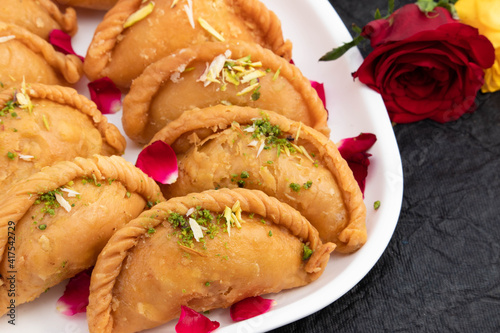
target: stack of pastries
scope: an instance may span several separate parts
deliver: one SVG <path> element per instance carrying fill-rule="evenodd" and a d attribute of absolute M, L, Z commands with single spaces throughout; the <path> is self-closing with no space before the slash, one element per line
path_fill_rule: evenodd
<path fill-rule="evenodd" d="M 246 298 L 302 286 L 320 278 L 333 251 L 348 254 L 358 250 L 366 241 L 366 210 L 359 188 L 347 164 L 328 137 L 327 110 L 308 80 L 292 62 L 292 43 L 284 39 L 279 18 L 258 0 L 102 0 L 0 0 L 7 10 L 0 14 L 0 53 L 20 55 L 0 59 L 0 122 L 0 303 L 3 315 L 12 299 L 8 294 L 7 274 L 15 269 L 17 273 L 16 304 L 32 301 L 49 288 L 89 268 L 93 267 L 87 316 L 90 332 L 136 332 L 162 325 L 179 317 L 182 305 L 199 312 L 226 307 Z M 90 100 L 71 87 L 84 75 L 91 81 L 108 76 L 124 94 L 122 120 L 125 135 L 145 148 L 159 140 L 173 148 L 178 160 L 178 179 L 172 184 L 159 184 L 123 157 L 127 141 Z M 108 11 L 94 33 L 83 64 L 77 56 L 59 53 L 46 41 L 54 28 L 73 35 L 77 32 L 76 11 L 67 5 Z M 15 267 L 9 259 L 12 236 L 16 238 Z"/>

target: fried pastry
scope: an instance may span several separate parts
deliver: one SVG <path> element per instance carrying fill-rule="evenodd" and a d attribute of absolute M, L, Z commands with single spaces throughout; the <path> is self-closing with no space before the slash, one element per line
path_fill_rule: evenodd
<path fill-rule="evenodd" d="M 153 202 L 164 200 L 158 187 L 154 181 L 133 165 L 118 156 L 107 157 L 96 155 L 89 159 L 77 158 L 73 161 L 64 161 L 47 168 L 15 184 L 7 192 L 0 194 L 0 315 L 4 314 L 11 299 L 15 300 L 16 305 L 32 301 L 47 289 L 72 276 L 94 265 L 98 255 L 112 234 L 138 215 Z M 8 296 L 9 284 L 7 280 L 11 271 L 15 271 L 15 298 Z M 15 243 L 15 252 L 8 247 Z M 15 260 L 11 260 L 15 253 Z"/>
<path fill-rule="evenodd" d="M 257 0 L 223 0 L 219 1 L 203 0 L 159 0 L 155 1 L 129 0 L 121 0 L 108 12 L 96 30 L 85 59 L 84 70 L 89 79 L 94 80 L 107 75 L 120 88 L 128 88 L 133 80 L 150 64 L 163 57 L 180 49 L 207 41 L 239 40 L 256 42 L 289 60 L 291 56 L 291 43 L 283 39 L 280 21 L 274 13 L 266 8 L 264 4 Z"/>
<path fill-rule="evenodd" d="M 210 189 L 225 187 L 233 188 L 240 187 L 262 190 L 268 195 L 276 197 L 301 212 L 319 232 L 321 240 L 336 243 L 338 252 L 349 253 L 361 247 L 366 241 L 367 235 L 365 223 L 366 211 L 361 192 L 346 162 L 339 153 L 334 143 L 317 131 L 299 122 L 292 121 L 276 113 L 248 107 L 228 106 L 219 105 L 210 108 L 188 111 L 157 133 L 151 142 L 161 140 L 170 145 L 177 154 L 179 173 L 177 181 L 170 185 L 163 185 L 162 190 L 167 198 Z"/>
<path fill-rule="evenodd" d="M 126 134 L 132 139 L 142 143 L 148 142 L 154 134 L 169 122 L 180 116 L 184 111 L 195 108 L 202 108 L 219 104 L 225 104 L 256 107 L 274 111 L 295 120 L 299 120 L 328 136 L 329 130 L 327 123 L 327 112 L 316 91 L 312 88 L 309 80 L 305 78 L 297 67 L 280 57 L 254 43 L 240 42 L 236 43 L 208 42 L 181 50 L 150 65 L 133 83 L 123 103 L 123 123 Z"/>
<path fill-rule="evenodd" d="M 63 5 L 93 9 L 102 10 L 107 10 L 114 6 L 117 2 L 119 0 L 54 0 L 58 3 Z"/>
<path fill-rule="evenodd" d="M 335 245 L 330 243 L 322 244 L 316 231 L 307 220 L 291 207 L 261 192 L 242 189 L 220 189 L 174 198 L 156 205 L 118 231 L 110 240 L 99 256 L 92 275 L 87 316 L 90 333 L 121 332 L 135 332 L 161 325 L 179 316 L 181 305 L 200 311 L 227 307 L 247 297 L 276 292 L 305 285 L 315 280 L 322 274 Z"/>
<path fill-rule="evenodd" d="M 54 29 L 62 30 L 72 36 L 76 33 L 78 29 L 76 11 L 72 8 L 66 8 L 64 14 L 51 0 L 0 0 L 2 9 L 0 12 L 0 21 L 17 25 L 26 29 L 48 41 L 49 33 Z"/>
<path fill-rule="evenodd" d="M 96 107 L 94 103 L 84 96 L 79 94 L 72 88 L 39 84 L 29 84 L 0 91 L 0 143 L 0 193 L 4 192 L 6 187 L 18 180 L 26 178 L 44 167 L 63 160 L 70 160 L 78 156 L 83 157 L 90 157 L 95 154 L 107 155 L 120 154 L 124 152 L 126 143 L 125 139 L 114 125 L 109 123 Z"/>
<path fill-rule="evenodd" d="M 75 83 L 82 77 L 83 71 L 83 65 L 81 60 L 75 55 L 66 55 L 55 50 L 53 46 L 44 39 L 29 31 L 16 25 L 2 22 L 0 22 L 0 81 L 4 87 L 20 84 L 24 79 L 28 82 L 52 84 L 68 85 L 68 83 Z"/>

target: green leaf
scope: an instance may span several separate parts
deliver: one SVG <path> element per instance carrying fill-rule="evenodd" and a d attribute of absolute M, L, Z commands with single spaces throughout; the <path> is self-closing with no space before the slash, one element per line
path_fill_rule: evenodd
<path fill-rule="evenodd" d="M 326 61 L 335 60 L 339 58 L 343 55 L 351 48 L 358 45 L 358 44 L 366 38 L 360 35 L 351 41 L 352 42 L 345 43 L 341 46 L 337 48 L 335 48 L 328 52 L 319 59 L 319 61 Z"/>
<path fill-rule="evenodd" d="M 394 11 L 394 9 L 395 5 L 394 0 L 389 0 L 388 5 L 388 15 L 391 15 Z"/>
<path fill-rule="evenodd" d="M 437 3 L 432 0 L 418 0 L 416 3 L 416 4 L 422 12 L 426 13 L 432 12 L 437 5 Z"/>
<path fill-rule="evenodd" d="M 376 9 L 374 17 L 377 21 L 377 19 L 381 19 L 382 17 L 382 16 L 379 9 L 377 7 L 377 11 Z"/>
<path fill-rule="evenodd" d="M 454 5 L 454 3 L 457 1 L 451 0 L 440 0 L 437 4 L 437 6 L 442 7 L 448 10 L 454 19 L 458 20 L 459 18 L 458 14 Z"/>

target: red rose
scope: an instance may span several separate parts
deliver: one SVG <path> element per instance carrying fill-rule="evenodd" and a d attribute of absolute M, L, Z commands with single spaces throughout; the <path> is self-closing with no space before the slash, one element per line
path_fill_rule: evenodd
<path fill-rule="evenodd" d="M 407 123 L 429 118 L 442 123 L 458 119 L 464 112 L 472 112 L 476 94 L 483 84 L 484 69 L 492 66 L 494 61 L 494 48 L 487 38 L 478 34 L 477 29 L 460 23 L 453 19 L 446 9 L 439 7 L 427 15 L 414 4 L 403 6 L 388 18 L 372 21 L 363 28 L 363 36 L 369 38 L 374 49 L 366 58 L 353 77 L 358 79 L 382 95 L 392 121 L 399 123 Z"/>

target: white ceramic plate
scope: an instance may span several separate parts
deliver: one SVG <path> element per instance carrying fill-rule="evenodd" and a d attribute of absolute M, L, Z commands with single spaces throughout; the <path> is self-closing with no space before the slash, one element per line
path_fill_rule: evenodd
<path fill-rule="evenodd" d="M 214 310 L 209 315 L 210 319 L 219 321 L 222 325 L 216 332 L 263 332 L 279 327 L 302 318 L 319 310 L 338 299 L 357 284 L 371 269 L 383 253 L 394 231 L 400 212 L 403 188 L 402 167 L 398 148 L 386 110 L 380 96 L 358 82 L 353 82 L 351 75 L 361 64 L 362 58 L 357 49 L 353 49 L 340 59 L 332 62 L 318 62 L 319 58 L 333 47 L 352 40 L 349 33 L 336 13 L 327 0 L 261 0 L 281 18 L 285 37 L 294 43 L 293 58 L 295 63 L 309 79 L 325 83 L 327 106 L 330 113 L 329 124 L 332 130 L 331 139 L 336 142 L 343 138 L 355 136 L 362 132 L 369 132 L 377 135 L 378 140 L 370 151 L 372 155 L 365 195 L 367 214 L 368 241 L 360 250 L 351 255 L 333 254 L 324 274 L 316 281 L 305 287 L 265 296 L 276 300 L 277 304 L 266 314 L 238 323 L 232 323 L 227 310 Z M 85 314 L 79 314 L 73 317 L 65 317 L 56 311 L 55 304 L 64 291 L 64 283 L 51 289 L 34 302 L 22 305 L 16 309 L 16 326 L 9 325 L 7 316 L 0 318 L 0 332 L 84 333 L 88 331 Z M 104 13 L 85 10 L 78 10 L 80 30 L 73 40 L 75 51 L 84 56 L 96 26 Z M 135 163 L 139 147 L 129 141 L 125 158 Z M 174 332 L 175 321 L 147 332 Z M 107 117 L 121 129 L 121 113 Z M 88 96 L 86 82 L 80 82 L 77 87 L 82 94 Z M 373 208 L 373 202 L 381 200 L 381 206 L 376 212 Z"/>

